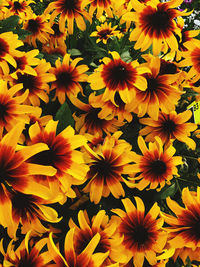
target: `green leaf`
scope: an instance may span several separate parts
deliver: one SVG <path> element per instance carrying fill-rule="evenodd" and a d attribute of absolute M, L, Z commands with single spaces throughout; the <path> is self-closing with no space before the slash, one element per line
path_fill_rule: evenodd
<path fill-rule="evenodd" d="M 67 126 L 72 125 L 70 126 L 74 127 L 74 119 L 73 119 L 71 111 L 67 103 L 65 102 L 59 109 L 56 114 L 55 116 L 55 120 L 59 120 L 57 130 L 58 133 L 65 129 Z"/>
<path fill-rule="evenodd" d="M 177 186 L 176 183 L 174 183 L 169 186 L 164 187 L 155 197 L 157 199 L 165 199 L 170 196 L 170 197 L 174 196 L 177 190 Z"/>
<path fill-rule="evenodd" d="M 18 24 L 19 20 L 19 16 L 15 15 L 13 16 L 12 16 L 8 18 L 1 21 L 0 22 L 0 31 L 1 33 L 4 32 L 10 31 L 15 29 Z"/>
<path fill-rule="evenodd" d="M 13 30 L 13 33 L 17 34 L 20 40 L 22 40 L 26 38 L 26 36 L 30 35 L 32 33 L 23 29 L 19 29 L 21 28 Z"/>
<path fill-rule="evenodd" d="M 73 48 L 74 49 L 69 49 L 68 52 L 71 56 L 80 56 L 82 54 L 80 50 Z"/>

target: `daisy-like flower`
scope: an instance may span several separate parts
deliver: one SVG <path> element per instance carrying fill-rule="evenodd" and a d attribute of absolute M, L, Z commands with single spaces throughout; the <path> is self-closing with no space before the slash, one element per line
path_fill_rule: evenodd
<path fill-rule="evenodd" d="M 32 144 L 36 144 L 41 142 L 47 144 L 50 150 L 43 152 L 39 153 L 28 160 L 33 163 L 37 163 L 44 166 L 49 165 L 54 167 L 58 171 L 54 177 L 46 176 L 35 176 L 34 178 L 37 182 L 42 183 L 50 187 L 52 191 L 59 192 L 63 192 L 65 196 L 71 197 L 72 198 L 76 197 L 76 194 L 71 187 L 72 185 L 81 184 L 85 182 L 86 174 L 89 168 L 85 163 L 83 157 L 83 153 L 76 149 L 86 144 L 86 138 L 80 135 L 76 135 L 74 130 L 70 125 L 56 136 L 56 132 L 58 121 L 50 120 L 46 125 L 44 129 L 42 129 L 37 122 L 29 128 L 29 133 Z"/>
<path fill-rule="evenodd" d="M 43 151 L 48 150 L 48 145 L 40 143 L 26 147 L 26 146 L 17 151 L 17 144 L 20 136 L 24 127 L 24 123 L 18 123 L 1 139 L 0 144 L 0 209 L 0 223 L 5 227 L 10 227 L 12 203 L 8 195 L 10 191 L 15 190 L 25 194 L 31 194 L 33 191 L 43 196 L 43 198 L 47 198 L 47 194 L 46 194 L 43 186 L 35 182 L 31 179 L 31 175 L 39 174 L 42 175 L 48 175 L 50 176 L 55 175 L 56 171 L 57 170 L 50 166 L 44 166 L 37 164 L 29 163 L 25 162 L 34 155 Z"/>
<path fill-rule="evenodd" d="M 21 52 L 17 50 L 16 49 L 23 45 L 23 43 L 22 41 L 18 39 L 18 35 L 11 32 L 0 33 L 0 66 L 2 70 L 3 73 L 7 74 L 9 69 L 8 63 L 14 67 L 15 69 L 17 66 L 17 64 L 14 58 L 14 56 L 21 55 Z"/>
<path fill-rule="evenodd" d="M 9 198 L 11 201 L 12 210 L 11 221 L 8 225 L 7 231 L 9 236 L 16 239 L 16 232 L 20 224 L 21 226 L 21 230 L 22 234 L 26 234 L 29 230 L 33 230 L 39 233 L 44 233 L 49 230 L 41 223 L 44 222 L 58 223 L 61 219 L 58 216 L 57 212 L 52 208 L 45 205 L 46 204 L 56 203 L 61 200 L 61 195 L 56 195 L 52 196 L 49 191 L 48 187 L 44 187 L 44 191 L 46 188 L 45 196 L 44 200 L 44 192 L 34 192 L 34 187 L 31 194 L 25 194 L 17 191 L 11 190 L 7 193 Z"/>
<path fill-rule="evenodd" d="M 94 73 L 89 76 L 88 80 L 93 90 L 99 90 L 105 88 L 103 95 L 103 100 L 106 101 L 111 100 L 116 105 L 114 98 L 116 93 L 118 92 L 120 97 L 124 103 L 130 103 L 134 99 L 135 93 L 135 88 L 137 88 L 144 91 L 147 87 L 147 83 L 146 78 L 140 75 L 151 71 L 146 67 L 140 67 L 138 62 L 136 60 L 132 62 L 128 63 L 124 62 L 120 57 L 120 56 L 116 51 L 111 52 L 111 54 L 113 59 L 106 57 L 102 59 L 103 63 L 96 69 Z"/>
<path fill-rule="evenodd" d="M 104 22 L 106 23 L 102 24 L 101 25 L 96 27 L 96 29 L 97 31 L 92 32 L 90 36 L 93 37 L 97 37 L 96 43 L 98 43 L 102 41 L 105 45 L 106 44 L 109 38 L 113 36 L 117 36 L 120 32 L 115 29 L 119 26 L 115 26 L 113 27 L 112 28 L 111 23 Z"/>
<path fill-rule="evenodd" d="M 190 148 L 194 150 L 196 148 L 196 144 L 193 139 L 189 138 L 189 135 L 190 137 L 192 131 L 196 130 L 197 126 L 197 125 L 193 123 L 187 122 L 191 117 L 193 113 L 189 110 L 183 112 L 178 114 L 174 111 L 172 111 L 168 114 L 161 112 L 159 114 L 158 120 L 155 120 L 151 118 L 143 118 L 139 120 L 141 124 L 143 124 L 147 125 L 147 126 L 140 130 L 139 134 L 142 135 L 147 135 L 145 139 L 146 142 L 153 142 L 155 137 L 155 136 L 159 136 L 164 144 L 168 144 L 171 140 L 176 140 L 176 139 L 182 142 L 187 144 Z"/>
<path fill-rule="evenodd" d="M 125 169 L 131 168 L 132 165 L 129 164 L 133 162 L 131 158 L 132 153 L 131 150 L 131 145 L 124 140 L 118 140 L 122 132 L 118 132 L 113 136 L 106 136 L 102 145 L 100 145 L 94 150 L 93 150 L 86 146 L 86 151 L 85 160 L 88 164 L 90 168 L 87 174 L 88 183 L 83 190 L 85 192 L 89 192 L 90 196 L 90 200 L 96 204 L 100 201 L 102 197 L 108 197 L 110 193 L 116 198 L 118 198 L 125 195 L 121 182 L 123 182 L 123 175 L 128 174 Z"/>
<path fill-rule="evenodd" d="M 144 91 L 135 88 L 136 92 L 135 97 L 131 103 L 132 110 L 140 117 L 143 117 L 146 113 L 155 120 L 158 120 L 159 110 L 160 108 L 162 112 L 168 113 L 173 110 L 175 110 L 175 105 L 177 105 L 178 101 L 183 93 L 183 91 L 179 90 L 178 86 L 174 83 L 178 81 L 179 73 L 175 74 L 166 74 L 166 70 L 164 73 L 160 72 L 162 70 L 161 65 L 162 67 L 161 59 L 157 57 L 152 57 L 148 62 L 143 64 L 150 67 L 151 73 L 147 73 L 143 74 L 147 81 L 147 89 Z"/>
<path fill-rule="evenodd" d="M 55 68 L 51 68 L 50 72 L 55 75 L 56 79 L 55 82 L 53 82 L 51 86 L 51 90 L 56 89 L 55 96 L 55 98 L 58 97 L 58 101 L 62 104 L 65 102 L 66 96 L 71 100 L 71 97 L 74 96 L 76 97 L 79 92 L 83 93 L 82 88 L 79 82 L 85 82 L 87 79 L 87 74 L 84 73 L 88 70 L 88 69 L 87 65 L 83 65 L 75 66 L 79 63 L 78 62 L 82 60 L 82 58 L 77 58 L 73 60 L 71 60 L 70 55 L 66 54 L 63 59 L 62 64 L 60 60 L 61 59 L 57 59 L 55 63 L 56 67 Z"/>
<path fill-rule="evenodd" d="M 101 237 L 99 233 L 95 233 L 97 234 L 91 239 L 89 243 L 86 247 L 80 254 L 75 252 L 74 243 L 74 238 L 75 228 L 71 228 L 67 233 L 65 238 L 64 249 L 64 256 L 62 255 L 57 247 L 54 242 L 52 237 L 52 233 L 50 234 L 49 239 L 48 246 L 48 250 L 51 256 L 57 267 L 64 267 L 62 266 L 73 267 L 85 266 L 92 267 L 98 267 L 102 266 L 103 261 L 107 258 L 109 252 L 105 253 L 94 253 L 95 250 L 99 242 Z"/>
<path fill-rule="evenodd" d="M 197 187 L 197 192 L 191 192 L 188 188 L 184 188 L 182 192 L 182 200 L 184 207 L 180 206 L 177 202 L 173 200 L 168 197 L 166 201 L 168 206 L 172 211 L 174 215 L 170 214 L 162 213 L 162 217 L 163 217 L 165 221 L 170 227 L 166 227 L 166 229 L 169 233 L 168 244 L 169 242 L 170 247 L 177 249 L 174 256 L 174 261 L 179 255 L 185 263 L 187 256 L 192 260 L 200 260 L 200 235 L 199 231 L 200 217 L 200 187 Z"/>
<path fill-rule="evenodd" d="M 124 123 L 119 121 L 118 120 L 114 118 L 110 118 L 102 119 L 98 115 L 101 110 L 101 108 L 96 108 L 92 106 L 93 95 L 91 93 L 88 99 L 89 104 L 87 104 L 74 97 L 70 99 L 73 104 L 74 105 L 84 112 L 84 113 L 78 115 L 74 114 L 73 113 L 73 117 L 75 121 L 75 130 L 81 134 L 88 133 L 93 134 L 98 133 L 102 136 L 104 132 L 108 134 L 109 133 L 113 133 L 119 129 L 119 127 L 123 126 Z"/>
<path fill-rule="evenodd" d="M 16 62 L 17 65 L 11 73 L 10 72 L 11 77 L 17 79 L 17 73 L 19 72 L 23 74 L 25 73 L 31 75 L 37 76 L 37 72 L 35 71 L 33 67 L 38 65 L 40 63 L 40 59 L 35 57 L 39 54 L 39 50 L 35 49 L 32 50 L 27 52 L 22 52 L 21 56 L 14 56 L 14 58 Z"/>
<path fill-rule="evenodd" d="M 132 116 L 131 112 L 132 110 L 131 105 L 124 103 L 120 97 L 119 93 L 118 92 L 115 94 L 114 101 L 115 99 L 115 104 L 112 103 L 112 101 L 103 101 L 103 95 L 97 95 L 91 94 L 91 103 L 93 107 L 97 108 L 101 108 L 101 110 L 98 114 L 98 117 L 101 119 L 112 119 L 116 116 L 119 122 L 124 122 L 122 121 L 126 120 L 129 122 L 133 121 L 132 120 Z"/>
<path fill-rule="evenodd" d="M 157 1 L 149 1 L 145 3 L 141 3 L 137 0 L 131 0 L 132 6 L 136 12 L 128 12 L 123 15 L 123 19 L 129 21 L 134 21 L 136 26 L 133 30 L 130 35 L 130 41 L 136 41 L 134 48 L 143 51 L 147 50 L 152 43 L 153 47 L 153 54 L 158 55 L 162 49 L 163 44 L 173 50 L 178 51 L 178 42 L 174 34 L 180 35 L 180 30 L 177 26 L 175 20 L 179 16 L 186 16 L 192 13 L 192 12 L 185 13 L 175 9 L 174 8 L 179 6 L 183 0 L 177 0 L 161 3 Z"/>
<path fill-rule="evenodd" d="M 89 9 L 89 15 L 92 17 L 96 9 L 96 15 L 95 15 L 98 19 L 102 16 L 104 11 L 105 11 L 108 17 L 112 18 L 113 16 L 112 9 L 112 5 L 111 0 L 83 0 L 82 3 L 82 7 L 84 7 L 90 4 Z"/>
<path fill-rule="evenodd" d="M 50 264 L 51 258 L 46 256 L 46 252 L 42 251 L 47 243 L 47 238 L 44 238 L 34 244 L 34 245 L 30 246 L 30 237 L 31 231 L 29 231 L 26 235 L 24 239 L 21 243 L 17 248 L 12 239 L 8 245 L 7 250 L 5 253 L 3 246 L 3 238 L 1 241 L 0 246 L 0 250 L 3 255 L 3 266 L 14 266 L 18 267 L 23 266 L 46 267 L 49 262 Z"/>
<path fill-rule="evenodd" d="M 182 164 L 182 158 L 179 156 L 174 156 L 175 152 L 176 152 L 175 148 L 171 145 L 162 147 L 164 146 L 161 140 L 157 135 L 155 138 L 155 142 L 149 142 L 149 148 L 147 148 L 146 144 L 143 138 L 140 135 L 138 138 L 138 145 L 143 155 L 139 155 L 134 153 L 131 159 L 136 163 L 130 166 L 124 168 L 127 173 L 134 173 L 133 178 L 129 178 L 130 182 L 124 182 L 130 187 L 135 187 L 142 191 L 145 187 L 149 186 L 149 189 L 157 189 L 157 191 L 161 190 L 165 185 L 166 183 L 169 184 L 174 175 L 178 176 L 178 174 L 176 166 Z M 160 188 L 157 187 L 160 186 Z"/>
<path fill-rule="evenodd" d="M 8 16 L 16 15 L 23 19 L 28 16 L 31 15 L 32 15 L 33 12 L 30 6 L 28 6 L 32 3 L 36 3 L 32 0 L 17 0 L 19 1 L 11 0 L 6 0 L 7 3 L 3 4 L 9 8 L 8 14 L 10 15 Z"/>
<path fill-rule="evenodd" d="M 4 129 L 8 132 L 10 130 L 17 124 L 15 123 L 22 122 L 27 123 L 29 122 L 29 118 L 28 114 L 32 114 L 32 115 L 40 111 L 40 108 L 31 107 L 31 106 L 23 104 L 26 99 L 28 96 L 28 90 L 27 90 L 22 94 L 19 96 L 15 95 L 23 88 L 22 84 L 19 84 L 15 85 L 9 89 L 7 88 L 7 84 L 4 80 L 0 80 L 0 104 L 1 108 L 0 119 L 0 137 L 1 139 Z"/>
<path fill-rule="evenodd" d="M 51 64 L 48 62 L 45 61 L 47 60 L 42 59 L 39 63 L 34 69 L 34 74 L 32 71 L 32 74 L 28 74 L 27 72 L 23 72 L 17 71 L 15 76 L 10 81 L 11 85 L 14 85 L 23 84 L 23 87 L 20 93 L 22 93 L 29 88 L 29 92 L 28 97 L 26 103 L 29 104 L 31 103 L 34 106 L 39 106 L 40 104 L 40 99 L 44 101 L 46 103 L 48 103 L 49 99 L 48 95 L 49 89 L 49 82 L 55 81 L 56 78 L 54 74 L 50 73 Z"/>
<path fill-rule="evenodd" d="M 82 253 L 96 233 L 99 233 L 101 237 L 99 243 L 95 249 L 94 253 L 107 253 L 109 252 L 108 256 L 101 266 L 108 266 L 112 259 L 116 263 L 115 256 L 115 251 L 117 251 L 123 239 L 116 235 L 116 231 L 118 226 L 117 221 L 112 218 L 109 221 L 109 217 L 106 214 L 104 210 L 99 211 L 96 216 L 94 216 L 90 222 L 86 209 L 85 211 L 80 210 L 78 214 L 79 227 L 74 223 L 71 218 L 69 222 L 70 229 L 75 227 L 74 240 L 74 249 L 77 254 L 78 255 Z M 121 258 L 123 261 L 126 257 L 122 255 Z"/>
<path fill-rule="evenodd" d="M 199 80 L 200 78 L 200 40 L 196 41 L 198 42 L 189 41 L 184 44 L 184 46 L 189 50 L 182 52 L 182 56 L 185 58 L 178 64 L 180 67 L 191 66 L 186 78 L 189 79 L 193 78 L 193 82 L 195 82 Z"/>
<path fill-rule="evenodd" d="M 54 34 L 54 32 L 50 25 L 50 24 L 47 19 L 47 16 L 43 15 L 37 16 L 34 14 L 31 16 L 30 16 L 24 21 L 23 28 L 31 33 L 32 34 L 28 35 L 24 41 L 31 45 L 32 45 L 35 47 L 37 47 L 37 43 L 36 42 L 37 40 L 41 42 L 43 44 L 47 43 L 49 39 L 49 34 Z"/>
<path fill-rule="evenodd" d="M 60 13 L 59 22 L 59 28 L 61 32 L 65 32 L 65 24 L 67 20 L 67 29 L 69 34 L 73 34 L 74 24 L 74 19 L 76 23 L 78 28 L 82 31 L 86 30 L 86 25 L 84 20 L 83 17 L 91 23 L 92 21 L 90 16 L 82 7 L 82 0 L 56 0 L 52 2 L 48 5 L 48 6 L 44 12 L 45 15 L 51 12 L 52 12 L 50 21 L 51 20 L 52 22 Z"/>
<path fill-rule="evenodd" d="M 132 259 L 132 261 L 135 267 L 143 267 L 144 259 L 146 258 L 150 265 L 156 265 L 157 261 L 156 257 L 158 253 L 162 253 L 162 252 L 167 240 L 167 233 L 162 228 L 164 221 L 162 218 L 158 218 L 160 212 L 160 208 L 158 206 L 156 202 L 147 214 L 145 214 L 145 207 L 143 201 L 139 197 L 135 197 L 136 206 L 127 198 L 122 200 L 125 210 L 117 209 L 113 209 L 112 211 L 117 214 L 120 218 L 118 229 L 120 235 L 124 237 L 121 248 L 121 254 L 127 255 L 127 262 Z"/>

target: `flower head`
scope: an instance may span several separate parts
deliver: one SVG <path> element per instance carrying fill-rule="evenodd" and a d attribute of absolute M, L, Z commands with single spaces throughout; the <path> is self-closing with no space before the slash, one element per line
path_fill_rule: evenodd
<path fill-rule="evenodd" d="M 55 97 L 58 97 L 59 102 L 62 104 L 65 102 L 66 96 L 66 94 L 70 100 L 71 96 L 75 96 L 75 98 L 80 91 L 82 94 L 82 88 L 80 84 L 80 82 L 85 82 L 87 79 L 87 74 L 84 73 L 89 69 L 86 65 L 81 65 L 77 66 L 78 62 L 82 60 L 82 58 L 77 58 L 73 60 L 71 60 L 70 55 L 66 54 L 63 59 L 62 64 L 59 58 L 55 63 L 56 67 L 55 68 L 51 68 L 50 72 L 56 76 L 56 80 L 52 83 L 51 90 L 56 89 Z"/>
<path fill-rule="evenodd" d="M 120 219 L 118 230 L 120 235 L 124 237 L 121 248 L 121 253 L 127 254 L 127 262 L 132 259 L 133 263 L 135 267 L 142 267 L 145 257 L 151 266 L 157 264 L 156 254 L 161 253 L 166 243 L 167 239 L 167 234 L 162 228 L 164 220 L 160 218 L 157 218 L 160 212 L 160 208 L 158 206 L 156 202 L 147 214 L 145 214 L 145 207 L 143 201 L 139 197 L 135 197 L 136 206 L 127 198 L 122 200 L 122 202 L 126 211 L 119 209 L 113 209 L 112 211 L 118 215 Z"/>
<path fill-rule="evenodd" d="M 117 26 L 112 27 L 110 22 L 109 25 L 106 21 L 103 25 L 102 23 L 101 26 L 98 26 L 96 27 L 97 31 L 92 32 L 90 36 L 93 37 L 97 37 L 96 43 L 99 43 L 101 41 L 105 44 L 106 44 L 109 38 L 113 36 L 117 36 L 115 35 L 119 34 L 119 31 L 116 30 Z"/>
<path fill-rule="evenodd" d="M 161 140 L 158 136 L 155 137 L 155 141 L 149 143 L 149 148 L 147 148 L 145 142 L 140 135 L 138 138 L 138 145 L 143 155 L 139 155 L 135 153 L 132 158 L 135 164 L 127 167 L 126 171 L 130 173 L 130 172 L 135 173 L 134 178 L 130 178 L 130 182 L 126 182 L 128 186 L 130 186 L 135 187 L 142 191 L 145 188 L 149 185 L 149 189 L 154 189 L 161 190 L 166 183 L 170 184 L 170 181 L 173 177 L 173 175 L 178 175 L 176 165 L 182 164 L 182 158 L 179 156 L 174 156 L 175 152 L 176 152 L 175 148 L 171 145 L 167 147 L 163 147 L 163 144 Z M 160 188 L 156 188 L 159 186 L 160 184 Z"/>

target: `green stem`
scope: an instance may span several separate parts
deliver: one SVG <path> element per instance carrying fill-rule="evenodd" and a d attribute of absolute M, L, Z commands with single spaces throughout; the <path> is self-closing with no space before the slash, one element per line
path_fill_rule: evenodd
<path fill-rule="evenodd" d="M 200 183 L 192 182 L 194 181 L 187 180 L 177 177 L 175 178 L 177 179 L 181 181 L 182 181 L 193 184 L 194 185 L 200 186 Z M 176 179 L 176 181 L 177 181 L 177 180 Z"/>
<path fill-rule="evenodd" d="M 176 181 L 177 187 L 180 194 L 182 195 L 182 191 L 180 187 L 179 183 L 177 179 L 179 179 L 177 176 L 176 179 L 177 177 Z"/>
<path fill-rule="evenodd" d="M 199 159 L 194 157 L 188 156 L 183 155 L 183 156 L 181 157 L 190 159 L 194 160 L 198 160 Z"/>

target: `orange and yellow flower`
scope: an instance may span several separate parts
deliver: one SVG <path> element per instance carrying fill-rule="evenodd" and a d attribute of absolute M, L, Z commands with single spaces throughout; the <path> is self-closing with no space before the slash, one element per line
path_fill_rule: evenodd
<path fill-rule="evenodd" d="M 55 95 L 55 99 L 57 96 L 59 101 L 62 105 L 65 102 L 66 96 L 71 100 L 72 96 L 77 96 L 80 91 L 83 94 L 82 88 L 80 82 L 85 82 L 87 79 L 87 74 L 85 73 L 88 69 L 87 65 L 83 65 L 75 66 L 83 59 L 81 58 L 77 58 L 73 60 L 71 60 L 70 55 L 66 54 L 63 59 L 62 64 L 60 60 L 61 59 L 57 59 L 55 63 L 56 68 L 52 67 L 50 71 L 50 72 L 55 75 L 56 79 L 52 84 L 51 86 L 51 90 L 57 89 L 56 90 Z"/>
<path fill-rule="evenodd" d="M 123 179 L 123 175 L 127 174 L 126 169 L 131 168 L 132 159 L 131 158 L 132 153 L 131 150 L 131 145 L 124 140 L 118 140 L 122 132 L 117 132 L 112 136 L 107 135 L 104 140 L 102 145 L 99 145 L 93 150 L 86 146 L 86 152 L 85 159 L 88 164 L 90 168 L 87 174 L 87 178 L 88 182 L 82 191 L 89 192 L 90 196 L 90 200 L 96 204 L 100 201 L 102 197 L 108 197 L 110 193 L 116 198 L 118 198 L 121 196 L 125 196 L 125 192 L 122 186 Z"/>
<path fill-rule="evenodd" d="M 140 67 L 138 62 L 136 60 L 132 62 L 128 63 L 124 62 L 120 57 L 120 55 L 114 51 L 109 54 L 111 54 L 113 59 L 106 57 L 102 59 L 103 63 L 96 69 L 94 73 L 89 76 L 88 80 L 93 90 L 99 90 L 105 88 L 103 95 L 103 100 L 106 101 L 111 100 L 114 105 L 115 103 L 115 95 L 118 91 L 120 97 L 124 103 L 130 103 L 134 99 L 135 95 L 135 89 L 137 88 L 140 90 L 145 91 L 147 87 L 147 82 L 145 78 L 141 74 L 151 71 L 146 67 Z"/>
<path fill-rule="evenodd" d="M 182 12 L 174 8 L 177 7 L 184 1 L 178 0 L 172 0 L 167 2 L 149 1 L 145 3 L 141 3 L 137 0 L 131 0 L 132 7 L 136 12 L 128 12 L 121 17 L 126 21 L 134 21 L 135 27 L 132 31 L 130 35 L 130 41 L 136 41 L 133 49 L 141 49 L 141 51 L 145 51 L 153 44 L 153 54 L 158 55 L 161 51 L 163 49 L 163 45 L 169 47 L 173 51 L 178 51 L 178 42 L 174 34 L 180 35 L 180 28 L 176 24 L 175 19 L 180 16 L 187 16 L 193 12 Z"/>
<path fill-rule="evenodd" d="M 124 181 L 130 187 L 135 187 L 140 190 L 144 190 L 148 185 L 150 189 L 157 189 L 157 191 L 161 190 L 166 184 L 170 184 L 170 180 L 172 180 L 174 175 L 178 176 L 178 171 L 176 166 L 182 164 L 182 156 L 174 156 L 175 152 L 176 152 L 175 148 L 171 145 L 162 147 L 164 146 L 161 140 L 158 136 L 155 137 L 155 141 L 149 143 L 149 148 L 147 147 L 145 141 L 140 135 L 138 138 L 138 145 L 143 155 L 139 155 L 134 152 L 132 160 L 136 163 L 132 165 L 125 168 L 126 173 L 133 173 L 133 178 L 129 177 L 130 182 Z"/>
<path fill-rule="evenodd" d="M 99 19 L 103 14 L 104 10 L 106 12 L 107 16 L 111 18 L 113 17 L 112 8 L 112 4 L 111 0 L 83 0 L 82 3 L 82 7 L 86 7 L 89 3 L 90 4 L 89 9 L 89 14 L 91 17 L 93 16 L 95 11 L 96 11 L 95 17 Z"/>
<path fill-rule="evenodd" d="M 169 233 L 168 242 L 171 248 L 175 248 L 174 261 L 179 256 L 185 264 L 187 256 L 192 260 L 200 261 L 200 237 L 199 233 L 200 215 L 200 187 L 197 187 L 197 192 L 191 191 L 187 188 L 182 189 L 182 200 L 184 207 L 180 206 L 177 202 L 168 197 L 166 201 L 168 206 L 174 215 L 170 214 L 162 213 L 162 216 L 167 224 L 170 226 L 165 228 Z"/>
<path fill-rule="evenodd" d="M 69 35 L 73 34 L 74 28 L 74 21 L 75 19 L 78 28 L 82 31 L 86 30 L 86 25 L 84 20 L 83 17 L 91 22 L 91 18 L 90 16 L 82 6 L 82 0 L 72 0 L 74 1 L 68 0 L 56 0 L 52 2 L 51 2 L 48 6 L 44 12 L 45 15 L 51 12 L 52 12 L 51 16 L 50 21 L 54 21 L 54 20 L 60 13 L 59 22 L 59 28 L 61 32 L 65 32 L 65 24 L 67 20 L 67 28 Z"/>
<path fill-rule="evenodd" d="M 139 197 L 135 197 L 136 206 L 127 198 L 122 200 L 125 210 L 117 209 L 113 209 L 112 211 L 117 214 L 120 218 L 118 229 L 119 233 L 123 238 L 121 249 L 121 254 L 127 255 L 127 262 L 129 262 L 132 258 L 133 266 L 138 267 L 143 267 L 144 259 L 146 258 L 150 265 L 156 266 L 157 261 L 156 256 L 162 252 L 167 240 L 167 233 L 162 228 L 164 221 L 162 218 L 158 218 L 160 213 L 160 209 L 156 202 L 147 214 L 145 214 L 145 207 L 143 201 Z"/>
<path fill-rule="evenodd" d="M 189 110 L 186 111 L 177 114 L 176 111 L 172 111 L 168 114 L 161 112 L 159 114 L 158 120 L 155 120 L 151 118 L 143 118 L 139 120 L 141 124 L 143 124 L 147 125 L 147 126 L 140 130 L 139 134 L 142 135 L 147 135 L 144 140 L 147 142 L 153 142 L 155 137 L 155 136 L 159 136 L 164 144 L 169 144 L 170 141 L 178 140 L 182 142 L 187 144 L 190 148 L 194 150 L 196 148 L 196 144 L 194 140 L 188 137 L 190 136 L 192 131 L 196 130 L 197 126 L 197 125 L 193 123 L 187 122 L 191 117 L 193 113 Z"/>

